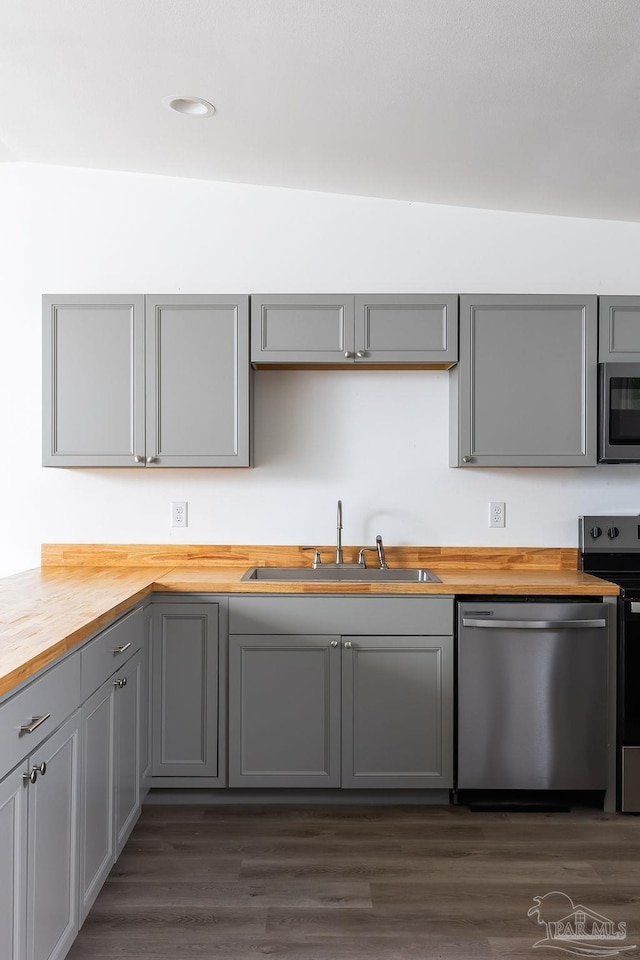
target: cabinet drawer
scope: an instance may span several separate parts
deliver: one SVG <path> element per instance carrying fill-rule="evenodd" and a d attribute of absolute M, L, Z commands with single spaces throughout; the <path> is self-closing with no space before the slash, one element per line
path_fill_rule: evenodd
<path fill-rule="evenodd" d="M 0 776 L 18 763 L 31 752 L 80 705 L 80 654 L 76 653 L 54 667 L 0 706 Z M 31 726 L 32 733 L 20 728 Z M 48 717 L 40 723 L 36 723 L 40 717 Z"/>
<path fill-rule="evenodd" d="M 141 647 L 143 638 L 143 608 L 138 608 L 107 629 L 82 649 L 81 654 L 81 697 L 83 702 L 107 679 Z"/>

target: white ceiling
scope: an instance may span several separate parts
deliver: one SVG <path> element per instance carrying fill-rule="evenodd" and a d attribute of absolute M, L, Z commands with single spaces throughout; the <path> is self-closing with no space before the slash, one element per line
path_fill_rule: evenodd
<path fill-rule="evenodd" d="M 26 161 L 288 187 L 445 204 L 640 221 L 640 0 L 1 0 L 0 15 L 0 161 Z M 218 111 L 212 119 L 190 119 L 171 112 L 161 104 L 166 95 L 196 95 L 213 101 Z"/>

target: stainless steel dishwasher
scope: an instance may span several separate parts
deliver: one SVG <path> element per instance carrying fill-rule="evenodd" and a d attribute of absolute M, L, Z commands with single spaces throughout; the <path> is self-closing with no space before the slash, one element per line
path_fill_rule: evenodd
<path fill-rule="evenodd" d="M 606 788 L 608 631 L 607 608 L 603 603 L 577 602 L 470 602 L 458 602 L 458 788 L 486 790 L 598 790 Z"/>

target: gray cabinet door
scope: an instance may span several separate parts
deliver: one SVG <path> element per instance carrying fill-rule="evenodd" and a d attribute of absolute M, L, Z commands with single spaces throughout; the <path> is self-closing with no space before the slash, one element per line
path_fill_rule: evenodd
<path fill-rule="evenodd" d="M 140 813 L 141 805 L 140 779 L 141 675 L 141 655 L 138 651 L 114 676 L 111 682 L 115 692 L 115 824 L 116 856 L 120 853 Z"/>
<path fill-rule="evenodd" d="M 458 360 L 458 295 L 435 296 L 413 295 L 360 295 L 355 297 L 355 363 L 417 364 L 441 365 L 447 369 Z"/>
<path fill-rule="evenodd" d="M 248 297 L 200 296 L 146 296 L 147 399 L 146 418 L 146 457 L 148 466 L 249 466 L 249 356 Z"/>
<path fill-rule="evenodd" d="M 251 299 L 251 361 L 255 364 L 329 364 L 342 363 L 352 365 L 355 351 L 354 330 L 354 297 L 339 295 L 253 295 Z"/>
<path fill-rule="evenodd" d="M 338 637 L 325 636 L 242 636 L 229 637 L 229 785 L 233 787 L 339 787 L 340 781 L 340 650 Z"/>
<path fill-rule="evenodd" d="M 153 608 L 150 604 L 145 609 L 143 623 L 144 637 L 141 650 L 141 693 L 140 716 L 140 775 L 142 795 L 140 800 L 143 800 L 150 786 L 152 763 L 151 738 L 152 720 L 151 680 L 152 672 L 152 642 Z"/>
<path fill-rule="evenodd" d="M 597 460 L 597 305 L 596 296 L 466 296 L 460 298 L 460 362 L 451 372 L 451 464 L 467 466 L 594 466 Z"/>
<path fill-rule="evenodd" d="M 453 784 L 453 637 L 343 636 L 342 671 L 342 786 L 349 788 L 451 788 Z"/>
<path fill-rule="evenodd" d="M 640 297 L 610 296 L 600 296 L 599 301 L 599 362 L 640 362 Z"/>
<path fill-rule="evenodd" d="M 31 755 L 29 761 L 31 768 L 46 764 L 46 774 L 38 773 L 35 783 L 28 783 L 28 834 L 27 913 L 27 960 L 63 960 L 78 930 L 78 879 L 79 754 L 80 714 L 79 710 Z"/>
<path fill-rule="evenodd" d="M 221 778 L 218 761 L 218 704 L 219 648 L 218 605 L 214 603 L 169 603 L 153 604 L 153 738 L 153 777 L 176 777 Z"/>
<path fill-rule="evenodd" d="M 23 784 L 23 774 L 27 768 L 26 762 L 0 781 L 0 956 L 9 960 L 25 960 L 26 891 L 27 861 L 27 801 L 28 791 Z"/>
<path fill-rule="evenodd" d="M 134 457 L 140 457 L 140 466 L 144 465 L 145 435 L 144 302 L 142 296 L 68 296 L 43 298 L 43 466 L 136 466 Z"/>
<path fill-rule="evenodd" d="M 83 704 L 81 714 L 82 739 L 80 841 L 80 924 L 82 924 L 115 860 L 114 809 L 115 785 L 115 688 L 110 678 Z"/>

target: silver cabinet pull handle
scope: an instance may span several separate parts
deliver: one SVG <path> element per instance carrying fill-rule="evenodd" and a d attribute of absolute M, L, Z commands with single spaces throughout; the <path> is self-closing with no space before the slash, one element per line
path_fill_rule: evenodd
<path fill-rule="evenodd" d="M 348 359 L 350 359 L 354 357 L 354 353 L 351 351 L 345 351 L 344 353 L 344 357 Z"/>
<path fill-rule="evenodd" d="M 156 462 L 157 458 L 153 456 L 149 456 L 145 459 L 148 464 L 152 464 Z"/>
<path fill-rule="evenodd" d="M 113 685 L 121 689 L 125 686 L 127 681 L 126 678 L 120 678 L 118 679 L 113 681 Z"/>
<path fill-rule="evenodd" d="M 472 461 L 472 457 L 470 456 L 463 456 L 462 458 L 462 462 L 465 463 L 469 463 Z"/>
<path fill-rule="evenodd" d="M 33 770 L 38 772 L 44 776 L 47 771 L 47 766 L 46 761 L 42 761 L 39 765 L 34 765 Z"/>
<path fill-rule="evenodd" d="M 359 358 L 363 358 L 367 356 L 367 352 L 362 350 L 356 352 L 356 357 Z"/>
<path fill-rule="evenodd" d="M 334 640 L 330 641 L 330 646 L 334 648 L 337 647 L 338 647 L 339 643 L 337 640 Z"/>
<path fill-rule="evenodd" d="M 344 645 L 345 649 L 351 649 L 352 647 L 352 642 L 347 640 L 347 641 L 344 642 Z"/>
<path fill-rule="evenodd" d="M 135 455 L 134 458 L 134 462 L 139 464 L 144 463 L 144 457 L 143 457 L 139 455 Z"/>
<path fill-rule="evenodd" d="M 23 724 L 20 728 L 20 733 L 32 733 L 41 725 L 50 718 L 51 714 L 49 713 L 38 717 L 33 717 L 29 723 Z"/>
<path fill-rule="evenodd" d="M 119 646 L 114 649 L 114 654 L 121 654 L 125 652 L 130 646 L 131 648 L 131 642 Z"/>

